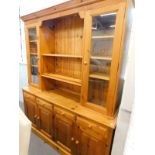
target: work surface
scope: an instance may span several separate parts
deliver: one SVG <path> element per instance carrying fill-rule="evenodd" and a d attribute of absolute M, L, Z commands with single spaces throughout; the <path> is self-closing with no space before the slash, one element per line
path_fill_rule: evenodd
<path fill-rule="evenodd" d="M 68 99 L 68 94 L 63 92 L 63 96 L 62 93 L 62 91 L 55 89 L 57 90 L 46 91 L 42 91 L 36 88 L 32 87 L 24 87 L 23 90 L 40 98 L 43 99 L 51 104 L 52 104 L 59 107 L 63 108 L 80 116 L 84 117 L 93 121 L 111 128 L 115 128 L 116 124 L 116 116 L 115 118 L 111 118 L 104 115 L 100 113 L 96 112 L 81 105 L 80 104 L 73 96 L 69 98 Z"/>

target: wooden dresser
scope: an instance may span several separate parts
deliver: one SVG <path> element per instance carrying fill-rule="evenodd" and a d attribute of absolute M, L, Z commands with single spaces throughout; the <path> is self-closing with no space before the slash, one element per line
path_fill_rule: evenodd
<path fill-rule="evenodd" d="M 119 107 L 121 97 L 122 87 L 121 71 L 124 65 L 124 56 L 126 52 L 131 20 L 131 11 L 133 7 L 133 2 L 129 0 L 72 0 L 56 6 L 55 6 L 21 17 L 25 24 L 28 76 L 29 86 L 23 88 L 23 92 L 25 109 L 25 113 L 32 122 L 33 125 L 32 130 L 46 142 L 56 149 L 62 154 L 69 155 L 110 155 L 114 131 L 116 126 L 117 114 Z"/>

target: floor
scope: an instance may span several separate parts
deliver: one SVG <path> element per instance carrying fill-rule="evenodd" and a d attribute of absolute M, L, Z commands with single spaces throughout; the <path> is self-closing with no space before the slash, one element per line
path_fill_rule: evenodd
<path fill-rule="evenodd" d="M 124 152 L 125 145 L 128 131 L 129 124 L 130 120 L 131 112 L 127 111 L 123 109 L 120 109 L 117 122 L 117 125 L 114 138 L 113 145 L 111 153 L 111 155 L 125 155 Z"/>
<path fill-rule="evenodd" d="M 29 154 L 27 155 L 59 155 L 59 153 L 53 149 L 51 148 L 53 147 L 51 147 L 41 139 L 33 133 L 31 133 L 31 136 L 29 150 Z"/>

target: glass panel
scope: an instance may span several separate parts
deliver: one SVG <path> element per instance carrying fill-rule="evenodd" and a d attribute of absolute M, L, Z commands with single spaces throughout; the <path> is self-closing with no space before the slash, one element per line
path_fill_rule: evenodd
<path fill-rule="evenodd" d="M 36 28 L 30 28 L 29 31 L 29 41 L 37 40 L 37 34 L 36 36 L 37 32 L 36 34 Z"/>
<path fill-rule="evenodd" d="M 116 17 L 116 13 L 109 13 L 111 14 L 107 14 L 93 17 L 92 30 L 92 43 L 91 52 L 91 56 L 102 56 L 111 57 L 112 53 L 112 48 L 114 35 L 115 25 Z"/>
<path fill-rule="evenodd" d="M 36 28 L 30 28 L 29 31 L 29 43 L 30 49 L 30 53 L 37 53 L 37 37 Z"/>
<path fill-rule="evenodd" d="M 31 77 L 32 83 L 38 84 L 39 83 L 38 74 L 38 67 L 34 66 L 36 67 L 31 67 Z"/>
<path fill-rule="evenodd" d="M 38 65 L 37 55 L 30 55 L 30 61 L 31 65 Z"/>
<path fill-rule="evenodd" d="M 95 105 L 105 106 L 107 93 L 108 89 L 108 82 L 106 81 L 95 79 L 90 78 L 89 81 L 89 91 L 88 98 L 88 102 L 93 103 L 97 104 Z"/>
<path fill-rule="evenodd" d="M 110 72 L 110 68 L 111 62 L 110 61 L 106 61 L 95 59 L 91 59 L 90 64 L 90 75 L 93 74 L 102 75 L 109 76 Z"/>
<path fill-rule="evenodd" d="M 116 17 L 116 13 L 108 13 L 110 14 L 105 14 L 97 16 L 94 16 L 92 20 L 92 38 L 91 42 L 90 59 L 89 81 L 88 96 L 88 101 L 92 104 L 100 105 L 101 106 L 105 106 L 108 88 L 110 77 L 110 71 L 112 56 L 113 42 L 115 27 Z"/>
<path fill-rule="evenodd" d="M 30 53 L 36 53 L 37 55 L 37 42 L 31 42 L 29 43 L 30 47 Z"/>
<path fill-rule="evenodd" d="M 32 83 L 37 84 L 39 83 L 38 72 L 38 56 L 37 51 L 38 53 L 37 49 L 38 51 L 37 46 L 37 35 L 36 28 L 30 28 L 29 30 L 28 28 L 29 39 L 29 43 L 30 57 L 31 73 L 31 79 Z"/>

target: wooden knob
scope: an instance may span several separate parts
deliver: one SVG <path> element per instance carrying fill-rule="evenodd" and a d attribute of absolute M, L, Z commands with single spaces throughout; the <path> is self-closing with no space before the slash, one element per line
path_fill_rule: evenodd
<path fill-rule="evenodd" d="M 87 65 L 87 63 L 88 62 L 84 61 L 84 65 Z"/>
<path fill-rule="evenodd" d="M 75 144 L 79 144 L 79 141 L 77 140 L 76 139 Z"/>
<path fill-rule="evenodd" d="M 89 124 L 88 128 L 92 128 L 92 125 Z"/>
<path fill-rule="evenodd" d="M 63 112 L 60 114 L 64 116 L 66 114 Z"/>
<path fill-rule="evenodd" d="M 34 118 L 37 118 L 37 115 L 35 115 Z"/>
<path fill-rule="evenodd" d="M 38 115 L 37 118 L 38 121 L 40 119 Z"/>
<path fill-rule="evenodd" d="M 72 136 L 71 141 L 74 141 L 74 137 L 73 138 Z"/>

